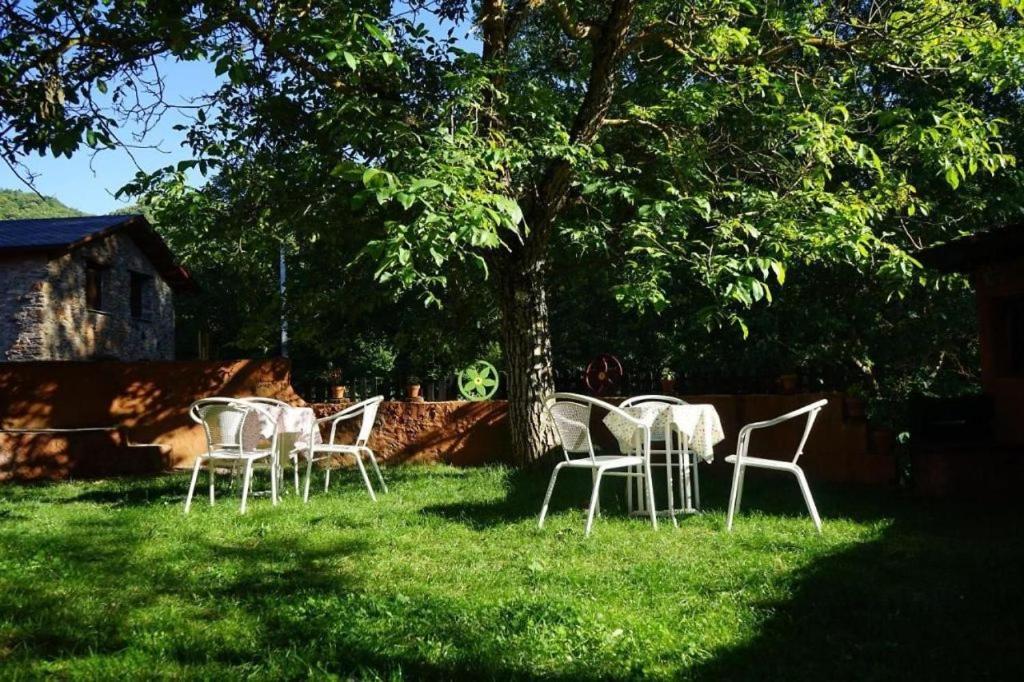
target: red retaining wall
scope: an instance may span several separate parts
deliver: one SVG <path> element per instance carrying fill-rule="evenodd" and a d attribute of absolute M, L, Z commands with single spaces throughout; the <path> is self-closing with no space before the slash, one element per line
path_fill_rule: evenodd
<path fill-rule="evenodd" d="M 275 397 L 294 404 L 303 404 L 291 388 L 289 363 L 280 359 L 225 362 L 41 362 L 0 364 L 0 480 L 22 480 L 148 473 L 189 466 L 204 446 L 202 432 L 187 416 L 188 405 L 200 397 L 259 395 Z M 371 445 L 387 462 L 442 462 L 460 466 L 511 462 L 506 401 L 472 402 L 450 401 L 425 403 L 383 402 Z M 821 413 L 801 461 L 812 478 L 840 481 L 889 482 L 896 476 L 892 457 L 869 453 L 866 422 L 844 418 L 842 394 L 827 394 L 830 403 Z M 727 439 L 716 448 L 716 466 L 723 466 L 721 457 L 732 452 L 740 425 L 773 417 L 822 397 L 818 394 L 793 395 L 720 395 L 686 396 L 687 401 L 712 403 L 719 412 Z M 789 456 L 799 438 L 801 425 L 797 424 L 755 435 L 751 454 Z M 112 427 L 111 431 L 70 434 L 32 434 L 17 429 Z M 597 440 L 612 448 L 615 444 L 595 413 L 594 427 Z M 340 410 L 336 403 L 313 405 L 320 416 Z M 342 435 L 351 439 L 358 424 L 347 422 Z"/>
<path fill-rule="evenodd" d="M 60 479 L 72 476 L 96 476 L 150 473 L 188 464 L 204 444 L 202 432 L 188 417 L 188 407 L 198 398 L 216 395 L 264 395 L 301 403 L 290 387 L 290 365 L 285 360 L 245 360 L 228 362 L 46 362 L 0 363 L 0 480 Z M 21 429 L 80 428 L 85 427 L 116 427 L 115 431 L 59 434 L 23 433 Z"/>
<path fill-rule="evenodd" d="M 475 465 L 497 462 L 509 463 L 510 452 L 506 401 L 494 401 L 473 403 L 454 401 L 429 403 L 386 402 L 382 404 L 377 428 L 371 440 L 370 446 L 387 461 L 443 462 L 458 465 Z M 871 454 L 868 447 L 868 424 L 862 419 L 845 419 L 842 394 L 798 394 L 794 395 L 705 395 L 683 396 L 688 402 L 713 404 L 720 416 L 727 439 L 716 447 L 716 466 L 724 466 L 723 456 L 734 452 L 738 430 L 744 424 L 774 417 L 824 397 L 830 401 L 819 416 L 805 449 L 801 462 L 810 477 L 822 480 L 887 484 L 895 479 L 895 464 L 891 455 Z M 774 429 L 758 432 L 752 437 L 751 454 L 791 458 L 805 423 L 801 420 Z M 601 422 L 602 414 L 594 413 L 592 427 L 597 443 L 611 449 L 616 447 L 614 439 Z M 340 410 L 337 404 L 318 404 L 313 406 L 320 417 Z M 351 421 L 344 423 L 340 431 L 348 439 L 354 438 L 358 425 Z"/>

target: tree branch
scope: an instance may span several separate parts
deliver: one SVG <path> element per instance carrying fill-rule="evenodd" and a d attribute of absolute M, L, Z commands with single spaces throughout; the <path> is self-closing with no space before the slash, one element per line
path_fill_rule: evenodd
<path fill-rule="evenodd" d="M 570 38 L 577 40 L 592 39 L 597 38 L 600 34 L 600 27 L 595 24 L 587 22 L 578 22 L 573 19 L 566 3 L 562 0 L 538 0 L 550 7 L 564 33 Z"/>

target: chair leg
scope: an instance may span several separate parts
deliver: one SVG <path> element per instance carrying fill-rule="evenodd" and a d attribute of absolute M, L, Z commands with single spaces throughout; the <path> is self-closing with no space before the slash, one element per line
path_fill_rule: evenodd
<path fill-rule="evenodd" d="M 326 466 L 325 470 L 324 491 L 327 492 L 329 488 L 331 472 L 331 466 Z"/>
<path fill-rule="evenodd" d="M 654 492 L 652 472 L 652 467 L 648 458 L 647 465 L 644 467 L 645 471 L 645 486 L 647 493 L 647 503 L 649 515 L 653 527 L 656 531 L 658 527 L 657 514 L 654 498 Z"/>
<path fill-rule="evenodd" d="M 737 491 L 736 507 L 738 513 L 740 507 L 742 503 L 742 499 L 745 487 L 745 477 L 746 467 L 742 467 L 740 471 L 738 493 Z"/>
<path fill-rule="evenodd" d="M 645 485 L 646 477 L 645 479 L 644 467 L 639 467 L 633 480 L 636 490 L 635 496 L 637 511 L 641 513 L 646 511 Z"/>
<path fill-rule="evenodd" d="M 624 480 L 626 485 L 627 513 L 631 514 L 634 510 L 633 497 L 633 489 L 634 483 L 633 479 L 634 471 L 634 467 L 629 467 L 627 470 L 627 475 Z"/>
<path fill-rule="evenodd" d="M 371 498 L 374 501 L 378 501 L 372 487 L 360 454 L 355 451 L 354 456 L 361 475 Z"/>
<path fill-rule="evenodd" d="M 270 471 L 271 477 L 271 489 L 272 505 L 277 505 L 278 501 L 278 491 L 279 475 L 283 472 L 283 468 L 276 465 L 272 462 Z"/>
<path fill-rule="evenodd" d="M 682 472 L 684 491 L 683 500 L 684 508 L 688 510 L 692 508 L 692 481 L 689 457 L 689 453 L 684 451 L 680 456 L 682 467 Z"/>
<path fill-rule="evenodd" d="M 678 491 L 680 500 L 685 500 L 686 493 L 684 471 L 685 473 L 684 458 L 687 451 L 685 441 L 680 442 L 681 452 L 677 468 L 678 484 Z"/>
<path fill-rule="evenodd" d="M 796 477 L 807 506 L 816 528 L 819 533 L 821 532 L 821 521 L 810 491 L 809 486 L 802 471 L 798 469 L 794 473 Z"/>
<path fill-rule="evenodd" d="M 377 479 L 378 479 L 382 487 L 383 492 L 389 492 L 376 458 L 372 450 L 366 447 L 365 451 L 375 471 Z"/>
<path fill-rule="evenodd" d="M 294 487 L 296 495 L 299 494 L 300 479 L 299 470 L 299 459 L 297 453 L 293 459 L 293 469 Z"/>
<path fill-rule="evenodd" d="M 185 515 L 189 512 L 194 492 L 202 465 L 202 458 L 198 456 L 197 457 L 194 464 L 191 481 L 186 499 L 184 511 Z"/>
<path fill-rule="evenodd" d="M 741 471 L 743 467 L 739 462 L 734 464 L 734 471 L 732 484 L 728 506 L 727 517 L 727 531 L 731 531 L 735 514 L 738 512 L 738 489 L 741 484 Z"/>
<path fill-rule="evenodd" d="M 303 499 L 304 503 L 308 503 L 308 501 L 313 461 L 312 453 L 307 459 L 306 476 L 304 488 Z"/>
<path fill-rule="evenodd" d="M 665 456 L 666 457 L 665 464 L 667 492 L 667 500 L 670 517 L 674 527 L 678 527 L 678 519 L 676 518 L 675 507 L 674 493 L 673 489 L 674 485 L 672 472 L 673 464 L 673 452 L 671 448 L 671 442 L 667 442 Z"/>
<path fill-rule="evenodd" d="M 562 464 L 557 464 L 554 469 L 543 501 L 539 519 L 539 528 L 543 528 L 545 518 L 547 514 L 549 504 L 555 485 L 558 474 L 562 467 Z"/>
<path fill-rule="evenodd" d="M 247 507 L 247 500 L 251 484 L 253 464 L 251 460 L 246 462 L 243 480 L 242 499 L 241 504 L 240 513 L 245 514 Z"/>
<path fill-rule="evenodd" d="M 694 504 L 697 511 L 701 510 L 699 477 L 699 465 L 700 459 L 694 452 L 692 455 L 692 478 L 693 482 Z"/>
<path fill-rule="evenodd" d="M 593 487 L 585 530 L 585 537 L 589 536 L 592 528 L 595 512 L 599 502 L 599 491 L 601 479 L 603 473 L 603 469 L 597 468 L 593 481 Z"/>
<path fill-rule="evenodd" d="M 215 502 L 215 465 L 213 459 L 209 459 L 208 462 L 209 494 L 210 503 L 212 506 Z"/>

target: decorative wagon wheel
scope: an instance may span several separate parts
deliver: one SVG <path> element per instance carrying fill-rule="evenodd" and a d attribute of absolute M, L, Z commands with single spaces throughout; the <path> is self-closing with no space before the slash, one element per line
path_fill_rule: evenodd
<path fill-rule="evenodd" d="M 605 395 L 610 391 L 621 386 L 624 375 L 623 367 L 618 358 L 610 354 L 602 354 L 593 359 L 584 371 L 584 382 L 588 389 L 596 395 Z"/>
<path fill-rule="evenodd" d="M 457 379 L 460 393 L 467 401 L 480 401 L 490 399 L 496 392 L 499 385 L 499 373 L 493 365 L 483 360 L 478 360 L 459 372 Z"/>

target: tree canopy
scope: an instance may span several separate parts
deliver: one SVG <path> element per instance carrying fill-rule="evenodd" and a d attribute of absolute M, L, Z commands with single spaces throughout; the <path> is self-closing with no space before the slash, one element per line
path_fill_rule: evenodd
<path fill-rule="evenodd" d="M 928 281 L 910 255 L 915 248 L 990 220 L 1020 214 L 1020 189 L 1000 200 L 988 183 L 1019 184 L 1008 128 L 1019 119 L 1024 49 L 1020 0 L 857 0 L 823 3 L 812 0 L 645 0 L 485 0 L 481 2 L 106 2 L 45 0 L 30 4 L 5 3 L 0 28 L 0 155 L 13 166 L 27 153 L 69 154 L 84 146 L 119 145 L 118 122 L 129 116 L 144 121 L 163 110 L 156 57 L 209 61 L 224 78 L 222 88 L 195 102 L 187 139 L 195 159 L 138 179 L 127 191 L 145 195 L 201 244 L 231 216 L 240 241 L 266 241 L 306 255 L 315 243 L 339 271 L 353 259 L 381 282 L 436 304 L 463 296 L 494 304 L 499 314 L 516 453 L 523 460 L 536 458 L 550 445 L 539 398 L 553 387 L 548 288 L 573 289 L 564 280 L 579 255 L 611 267 L 592 281 L 636 313 L 682 314 L 708 328 L 731 326 L 747 335 L 752 307 L 772 301 L 794 272 L 872 273 L 871 296 L 896 299 Z M 482 46 L 476 55 L 418 21 L 428 11 L 443 27 L 472 18 Z M 201 190 L 187 186 L 188 167 L 217 177 Z M 849 279 L 819 294 L 837 300 Z M 493 285 L 481 294 L 473 286 L 486 278 Z"/>
<path fill-rule="evenodd" d="M 0 220 L 24 218 L 47 218 L 77 216 L 84 215 L 80 211 L 65 205 L 53 197 L 44 197 L 28 191 L 9 189 L 0 189 Z"/>

